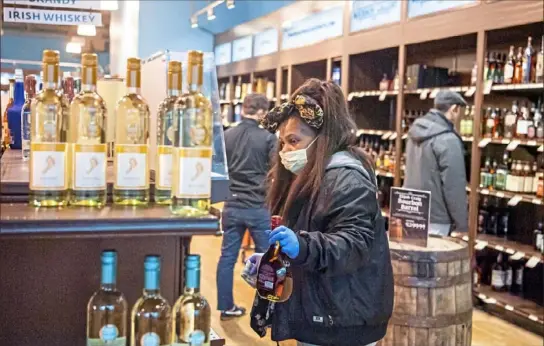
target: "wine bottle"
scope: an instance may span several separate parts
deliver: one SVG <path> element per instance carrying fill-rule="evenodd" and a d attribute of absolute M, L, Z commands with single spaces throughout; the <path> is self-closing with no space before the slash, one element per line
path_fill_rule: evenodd
<path fill-rule="evenodd" d="M 105 138 L 107 119 L 107 114 L 105 101 L 96 91 L 98 58 L 96 54 L 82 54 L 82 91 L 74 97 L 70 107 L 70 124 L 68 137 L 71 143 L 71 153 L 70 157 L 72 174 L 71 185 L 72 192 L 70 204 L 80 206 L 102 206 L 106 204 L 107 198 L 107 183 L 106 179 L 107 159 L 107 144 Z M 67 82 L 72 83 L 72 81 L 66 80 Z"/>
<path fill-rule="evenodd" d="M 206 299 L 200 293 L 200 255 L 188 255 L 185 261 L 185 292 L 176 302 L 173 309 L 173 324 L 172 329 L 173 333 L 172 346 L 190 345 L 198 346 L 209 345 L 210 339 L 211 309 Z"/>
<path fill-rule="evenodd" d="M 31 134 L 30 136 L 31 126 L 31 104 L 36 94 L 36 81 L 35 76 L 31 75 L 27 75 L 25 79 L 25 91 L 26 95 L 25 102 L 22 108 L 21 115 L 21 131 L 22 151 L 22 155 L 23 161 L 28 161 L 30 153 L 30 142 Z"/>
<path fill-rule="evenodd" d="M 127 340 L 127 315 L 128 307 L 124 296 L 116 287 L 117 265 L 117 253 L 112 250 L 107 250 L 102 252 L 101 259 L 101 281 L 100 288 L 93 294 L 88 303 L 87 308 L 87 346 L 103 346 L 107 345 L 118 346 L 126 346 Z"/>
<path fill-rule="evenodd" d="M 155 202 L 159 204 L 171 204 L 172 159 L 172 144 L 174 140 L 175 128 L 174 106 L 177 99 L 181 94 L 182 84 L 182 66 L 180 62 L 174 61 L 170 61 L 168 67 L 167 96 L 159 106 L 157 118 L 157 140 L 158 164 L 156 173 L 155 192 Z"/>
<path fill-rule="evenodd" d="M 113 200 L 116 205 L 147 205 L 149 200 L 149 180 L 148 145 L 150 113 L 148 104 L 140 94 L 141 78 L 141 61 L 137 58 L 128 58 L 127 63 L 127 73 L 126 78 L 127 94 L 121 98 L 116 107 L 116 118 L 114 160 L 114 169 L 115 175 L 113 193 Z"/>
<path fill-rule="evenodd" d="M 35 100 L 31 105 L 31 124 L 35 124 L 31 129 L 30 166 L 30 180 L 29 184 L 30 194 L 30 204 L 37 207 L 44 206 L 58 207 L 67 205 L 69 196 L 68 186 L 69 176 L 67 161 L 67 121 L 62 103 L 62 98 L 58 93 L 59 59 L 59 51 L 45 50 L 43 54 L 43 88 L 37 95 Z"/>
<path fill-rule="evenodd" d="M 25 100 L 24 95 L 24 82 L 23 71 L 20 69 L 15 69 L 15 81 L 13 97 L 13 102 L 10 107 L 6 108 L 8 120 L 7 119 L 8 123 L 11 141 L 10 144 L 10 148 L 15 149 L 22 149 L 21 130 L 21 116 L 22 108 L 24 104 Z"/>
<path fill-rule="evenodd" d="M 172 180 L 172 200 L 171 209 L 174 214 L 190 217 L 207 215 L 209 211 L 211 192 L 212 137 L 212 115 L 211 102 L 201 92 L 203 81 L 203 52 L 189 51 L 188 56 L 187 78 L 189 91 L 178 99 L 175 105 L 177 126 L 175 130 L 174 141 L 174 156 Z"/>
<path fill-rule="evenodd" d="M 160 257 L 155 255 L 149 255 L 145 257 L 144 266 L 144 283 L 143 296 L 137 300 L 132 310 L 131 317 L 132 326 L 131 331 L 131 346 L 169 345 L 172 337 L 171 328 L 172 322 L 171 307 L 164 297 L 161 296 L 159 287 L 160 283 Z"/>
<path fill-rule="evenodd" d="M 498 257 L 496 262 L 492 267 L 491 286 L 493 290 L 498 291 L 503 291 L 505 287 L 505 283 L 506 275 L 503 265 L 502 261 L 503 259 L 503 254 L 499 253 Z"/>

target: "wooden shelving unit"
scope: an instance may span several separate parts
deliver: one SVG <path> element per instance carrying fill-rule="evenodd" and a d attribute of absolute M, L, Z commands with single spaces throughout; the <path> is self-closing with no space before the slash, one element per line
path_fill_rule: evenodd
<path fill-rule="evenodd" d="M 464 235 L 453 234 L 467 241 L 472 252 L 487 250 L 502 251 L 507 255 L 521 256 L 524 261 L 535 262 L 538 256 L 538 266 L 542 266 L 542 258 L 530 245 L 485 234 L 477 234 L 480 197 L 490 196 L 506 202 L 519 199 L 517 208 L 528 208 L 529 218 L 516 213 L 516 227 L 528 227 L 539 216 L 544 218 L 544 201 L 534 195 L 480 189 L 480 169 L 483 155 L 489 150 L 504 151 L 506 145 L 516 147 L 512 152 L 520 151 L 522 158 L 544 152 L 544 142 L 536 140 L 487 139 L 482 136 L 483 111 L 491 104 L 500 104 L 502 108 L 510 108 L 512 98 L 525 98 L 534 102 L 544 93 L 544 85 L 540 83 L 506 85 L 486 83 L 481 67 L 477 71 L 476 80 L 471 80 L 471 73 L 475 64 L 480 67 L 485 65 L 487 51 L 507 51 L 510 44 L 524 45 L 527 36 L 532 35 L 534 48 L 539 49 L 544 17 L 540 0 L 528 1 L 478 1 L 473 4 L 414 18 L 408 18 L 408 1 L 402 1 L 401 21 L 358 32 L 349 32 L 350 3 L 345 4 L 344 32 L 342 36 L 304 47 L 280 51 L 266 56 L 252 58 L 218 67 L 218 77 L 234 80 L 240 75 L 255 74 L 268 70 L 276 70 L 276 104 L 282 102 L 307 78 L 313 77 L 330 79 L 332 66 L 341 67 L 341 85 L 359 129 L 357 135 L 390 141 L 395 149 L 395 170 L 376 170 L 379 179 L 393 179 L 393 186 L 401 186 L 403 176 L 402 157 L 407 136 L 403 123 L 406 110 L 429 110 L 436 94 L 445 89 L 461 93 L 474 108 L 473 134 L 462 138 L 468 153 L 467 191 L 469 195 L 469 233 Z M 493 292 L 482 286 L 474 291 L 476 301 L 480 302 L 483 308 L 535 332 L 544 331 L 543 307 L 524 298 Z M 413 63 L 444 67 L 456 73 L 453 84 L 419 88 L 409 83 L 410 67 Z M 392 79 L 397 70 L 399 75 L 397 88 L 379 91 L 379 82 L 385 72 Z M 281 43 L 282 16 L 277 12 L 265 18 L 266 22 L 278 29 Z M 236 29 L 216 36 L 216 44 L 228 42 L 238 37 Z M 388 215 L 386 207 L 382 213 Z"/>

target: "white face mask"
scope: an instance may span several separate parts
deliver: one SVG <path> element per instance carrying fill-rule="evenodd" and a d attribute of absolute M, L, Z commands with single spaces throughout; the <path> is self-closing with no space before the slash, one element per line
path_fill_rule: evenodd
<path fill-rule="evenodd" d="M 281 160 L 281 162 L 286 169 L 290 171 L 294 174 L 298 174 L 305 166 L 307 162 L 307 149 L 316 141 L 317 137 L 304 149 L 302 149 L 286 152 L 281 152 L 279 153 Z"/>

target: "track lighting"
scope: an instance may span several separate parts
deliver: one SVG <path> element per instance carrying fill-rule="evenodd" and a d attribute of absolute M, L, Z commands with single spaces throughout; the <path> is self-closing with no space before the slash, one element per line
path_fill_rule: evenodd
<path fill-rule="evenodd" d="M 198 18 L 196 17 L 191 17 L 191 28 L 198 28 Z"/>
<path fill-rule="evenodd" d="M 227 0 L 226 3 L 227 10 L 228 8 L 229 10 L 235 8 L 235 1 L 233 0 Z"/>
<path fill-rule="evenodd" d="M 209 7 L 207 10 L 207 19 L 210 21 L 214 20 L 216 17 L 214 13 L 214 11 L 213 7 Z"/>

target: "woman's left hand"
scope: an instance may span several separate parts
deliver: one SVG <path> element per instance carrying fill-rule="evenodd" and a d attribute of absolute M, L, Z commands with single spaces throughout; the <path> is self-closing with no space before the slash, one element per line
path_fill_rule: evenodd
<path fill-rule="evenodd" d="M 279 242 L 281 247 L 281 251 L 289 257 L 289 258 L 294 259 L 299 255 L 300 247 L 299 241 L 297 236 L 294 231 L 284 226 L 280 226 L 275 229 L 269 234 L 269 245 L 273 245 L 277 241 Z"/>

